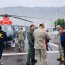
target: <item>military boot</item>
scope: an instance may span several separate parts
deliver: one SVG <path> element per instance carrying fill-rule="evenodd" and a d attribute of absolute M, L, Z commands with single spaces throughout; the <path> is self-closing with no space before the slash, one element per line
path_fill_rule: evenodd
<path fill-rule="evenodd" d="M 63 56 L 59 56 L 61 57 L 57 58 L 57 61 L 62 61 L 63 62 L 65 60 Z"/>

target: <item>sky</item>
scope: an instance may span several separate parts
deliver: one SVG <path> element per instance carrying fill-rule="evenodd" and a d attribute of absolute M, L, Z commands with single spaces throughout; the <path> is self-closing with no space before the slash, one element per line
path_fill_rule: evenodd
<path fill-rule="evenodd" d="M 18 6 L 23 7 L 60 7 L 65 6 L 65 0 L 0 0 L 0 8 L 9 7 L 14 7 Z M 15 22 L 14 23 L 15 25 Z M 25 23 L 24 22 L 24 24 L 25 24 Z"/>
<path fill-rule="evenodd" d="M 0 8 L 6 7 L 10 7 L 13 6 L 11 7 L 16 6 L 29 7 L 58 7 L 65 6 L 65 0 L 0 0 Z"/>

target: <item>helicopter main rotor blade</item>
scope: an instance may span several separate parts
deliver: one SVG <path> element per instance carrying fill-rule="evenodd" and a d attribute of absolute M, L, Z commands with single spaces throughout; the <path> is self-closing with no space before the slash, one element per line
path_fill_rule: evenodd
<path fill-rule="evenodd" d="M 15 15 L 11 15 L 11 17 L 27 17 L 25 16 L 21 16 Z"/>
<path fill-rule="evenodd" d="M 26 19 L 21 18 L 17 17 L 15 17 L 11 16 L 11 17 L 19 19 L 26 21 L 33 23 L 33 22 Z"/>
<path fill-rule="evenodd" d="M 3 14 L 1 15 L 0 16 L 1 17 L 11 17 L 19 19 L 30 22 L 34 23 L 32 21 L 25 19 L 19 17 L 15 15 L 13 15 Z M 22 15 L 22 17 L 23 17 L 23 16 Z M 25 16 L 24 15 L 24 17 L 25 17 Z"/>

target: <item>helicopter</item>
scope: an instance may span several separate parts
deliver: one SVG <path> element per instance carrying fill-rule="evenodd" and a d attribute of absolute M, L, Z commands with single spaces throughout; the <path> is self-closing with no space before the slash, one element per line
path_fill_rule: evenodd
<path fill-rule="evenodd" d="M 0 17 L 4 18 L 1 20 L 0 21 L 0 26 L 1 26 L 3 31 L 6 32 L 7 36 L 7 46 L 10 46 L 11 48 L 11 44 L 13 44 L 15 36 L 16 30 L 15 32 L 15 28 L 12 24 L 12 21 L 9 19 L 10 17 L 22 20 L 29 22 L 30 22 L 34 23 L 32 21 L 22 18 L 22 16 L 11 15 L 5 14 L 4 14 L 0 15 Z"/>

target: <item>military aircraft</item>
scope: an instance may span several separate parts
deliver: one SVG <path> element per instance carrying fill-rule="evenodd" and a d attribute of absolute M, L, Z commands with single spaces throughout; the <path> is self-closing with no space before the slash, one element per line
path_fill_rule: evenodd
<path fill-rule="evenodd" d="M 7 42 L 8 40 L 7 44 L 8 43 L 10 47 L 11 43 L 13 43 L 16 31 L 15 32 L 15 28 L 12 24 L 12 22 L 9 18 L 11 17 L 22 20 L 29 22 L 33 22 L 26 19 L 23 19 L 22 16 L 10 15 L 6 14 L 2 14 L 1 16 L 0 14 L 0 17 L 4 17 L 3 18 L 0 22 L 0 26 L 2 26 L 2 28 L 6 33 L 8 38 Z"/>

